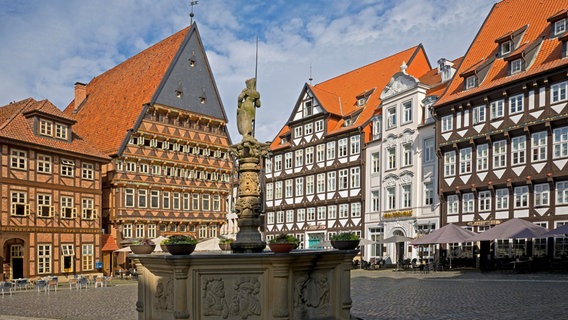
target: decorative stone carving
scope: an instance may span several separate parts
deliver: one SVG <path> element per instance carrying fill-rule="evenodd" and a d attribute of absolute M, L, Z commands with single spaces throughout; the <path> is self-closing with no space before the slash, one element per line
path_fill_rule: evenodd
<path fill-rule="evenodd" d="M 156 289 L 154 295 L 154 307 L 156 310 L 172 312 L 173 310 L 173 280 L 171 276 L 167 278 L 159 278 L 157 282 Z"/>
<path fill-rule="evenodd" d="M 207 279 L 203 279 L 202 303 L 204 316 L 218 316 L 227 319 L 229 315 L 229 307 L 226 300 L 224 281 L 221 277 L 212 277 Z"/>
<path fill-rule="evenodd" d="M 296 315 L 309 319 L 317 317 L 318 315 L 327 314 L 330 301 L 330 291 L 327 274 L 323 272 L 318 272 L 312 274 L 299 277 L 295 282 L 294 308 Z"/>
<path fill-rule="evenodd" d="M 235 292 L 231 306 L 231 310 L 233 314 L 238 314 L 241 319 L 247 319 L 251 316 L 261 316 L 260 291 L 260 283 L 257 278 L 244 277 L 235 281 L 233 288 Z"/>

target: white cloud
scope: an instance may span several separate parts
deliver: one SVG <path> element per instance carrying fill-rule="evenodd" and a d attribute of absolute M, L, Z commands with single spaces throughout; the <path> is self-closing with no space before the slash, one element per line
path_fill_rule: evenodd
<path fill-rule="evenodd" d="M 485 0 L 472 0 L 330 1 L 253 1 L 201 0 L 194 9 L 195 15 L 217 84 L 230 121 L 229 126 L 233 141 L 239 140 L 235 125 L 236 99 L 246 80 L 254 75 L 255 38 L 260 37 L 259 84 L 263 106 L 257 113 L 257 138 L 262 141 L 272 139 L 289 117 L 302 87 L 309 77 L 311 64 L 314 84 L 362 66 L 423 42 L 432 63 L 441 57 L 453 59 L 464 54 L 493 4 Z M 181 0 L 154 1 L 150 0 L 93 1 L 65 0 L 16 2 L 0 0 L 0 40 L 4 47 L 0 52 L 0 105 L 25 98 L 48 99 L 63 109 L 73 97 L 73 83 L 88 82 L 94 77 L 160 40 L 187 26 L 189 22 L 189 1 Z"/>

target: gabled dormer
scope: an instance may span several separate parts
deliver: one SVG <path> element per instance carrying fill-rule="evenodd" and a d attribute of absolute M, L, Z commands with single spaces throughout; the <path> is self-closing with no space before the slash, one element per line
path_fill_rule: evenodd
<path fill-rule="evenodd" d="M 72 127 L 75 121 L 65 117 L 61 117 L 56 115 L 51 112 L 45 112 L 39 109 L 34 109 L 23 113 L 23 114 L 36 136 L 51 138 L 72 143 Z"/>
<path fill-rule="evenodd" d="M 455 73 L 456 69 L 453 67 L 454 63 L 444 58 L 442 58 L 437 61 L 438 63 L 438 72 L 441 76 L 441 82 L 445 82 L 451 79 Z"/>
<path fill-rule="evenodd" d="M 519 73 L 528 69 L 536 56 L 542 42 L 542 39 L 538 39 L 530 44 L 524 44 L 514 51 L 502 59 L 508 63 L 508 75 L 513 75 Z"/>
<path fill-rule="evenodd" d="M 482 83 L 496 58 L 492 58 L 487 60 L 483 59 L 469 69 L 461 73 L 460 75 L 464 80 L 464 84 L 465 90 L 473 89 L 473 88 L 477 87 Z"/>
<path fill-rule="evenodd" d="M 547 20 L 550 24 L 551 32 L 551 36 L 554 37 L 558 37 L 563 36 L 566 32 L 568 28 L 568 9 L 564 8 L 566 9 L 561 10 L 548 18 Z"/>
<path fill-rule="evenodd" d="M 528 26 L 528 24 L 516 30 L 509 32 L 502 36 L 496 39 L 495 41 L 498 45 L 498 54 L 497 52 L 498 57 L 504 57 L 516 50 L 521 42 L 523 36 Z"/>
<path fill-rule="evenodd" d="M 375 88 L 368 90 L 356 96 L 357 106 L 357 107 L 361 107 L 365 106 L 370 96 L 371 95 L 372 95 L 375 90 Z"/>

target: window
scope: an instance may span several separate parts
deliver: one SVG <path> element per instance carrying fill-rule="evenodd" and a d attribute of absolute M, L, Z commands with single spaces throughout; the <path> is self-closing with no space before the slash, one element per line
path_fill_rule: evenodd
<path fill-rule="evenodd" d="M 433 183 L 431 182 L 424 182 L 424 187 L 423 185 L 424 193 L 424 205 L 432 205 L 434 202 L 434 194 Z"/>
<path fill-rule="evenodd" d="M 76 215 L 76 210 L 74 207 L 74 201 L 73 197 L 67 196 L 61 196 L 60 200 L 61 214 L 61 218 L 66 219 L 71 219 L 75 217 Z"/>
<path fill-rule="evenodd" d="M 276 155 L 274 158 L 274 168 L 275 172 L 282 170 L 282 156 L 280 155 Z"/>
<path fill-rule="evenodd" d="M 315 219 L 315 208 L 307 208 L 307 221 L 314 221 Z"/>
<path fill-rule="evenodd" d="M 458 196 L 456 195 L 449 195 L 448 198 L 447 202 L 448 204 L 448 214 L 457 214 L 459 205 L 458 204 Z"/>
<path fill-rule="evenodd" d="M 144 224 L 136 224 L 135 227 L 135 237 L 138 238 L 144 238 Z"/>
<path fill-rule="evenodd" d="M 55 126 L 55 137 L 62 140 L 67 140 L 68 136 L 68 128 L 67 126 L 62 124 L 56 123 Z"/>
<path fill-rule="evenodd" d="M 341 169 L 343 170 L 339 170 L 338 181 L 338 186 L 339 190 L 343 190 L 347 189 L 349 185 L 348 182 L 348 169 Z"/>
<path fill-rule="evenodd" d="M 81 259 L 81 267 L 83 271 L 93 270 L 94 268 L 94 255 L 93 244 L 83 244 L 82 246 Z"/>
<path fill-rule="evenodd" d="M 566 157 L 568 156 L 568 127 L 564 127 L 562 128 L 558 128 L 553 130 L 554 139 L 553 148 L 554 152 L 553 157 L 554 159 Z"/>
<path fill-rule="evenodd" d="M 334 171 L 331 171 L 327 172 L 327 191 L 330 192 L 335 191 L 336 189 L 336 172 Z"/>
<path fill-rule="evenodd" d="M 334 160 L 335 158 L 335 142 L 333 141 L 329 142 L 327 142 L 327 160 Z"/>
<path fill-rule="evenodd" d="M 172 206 L 174 210 L 179 210 L 180 208 L 180 193 L 178 192 L 173 192 L 172 195 L 172 202 L 173 202 Z"/>
<path fill-rule="evenodd" d="M 27 193 L 19 191 L 12 191 L 11 194 L 11 215 L 14 216 L 28 216 L 30 213 L 29 205 L 27 202 Z"/>
<path fill-rule="evenodd" d="M 390 129 L 396 127 L 397 122 L 396 121 L 396 106 L 395 106 L 387 109 L 387 129 Z"/>
<path fill-rule="evenodd" d="M 516 74 L 522 71 L 523 67 L 522 59 L 518 58 L 520 59 L 517 59 L 510 61 L 510 73 L 511 75 Z"/>
<path fill-rule="evenodd" d="M 265 162 L 265 172 L 268 173 L 272 173 L 272 160 L 271 158 L 267 158 Z"/>
<path fill-rule="evenodd" d="M 52 160 L 51 156 L 41 154 L 37 154 L 37 171 L 43 173 L 51 173 L 52 171 Z"/>
<path fill-rule="evenodd" d="M 285 190 L 285 194 L 284 196 L 288 198 L 293 196 L 293 179 L 289 179 L 285 180 L 285 187 L 284 192 Z"/>
<path fill-rule="evenodd" d="M 60 161 L 61 173 L 62 176 L 71 177 L 75 176 L 74 175 L 75 164 L 74 161 L 65 159 L 61 159 Z"/>
<path fill-rule="evenodd" d="M 314 149 L 313 147 L 309 147 L 305 149 L 305 161 L 306 165 L 308 165 L 313 164 L 314 156 Z"/>
<path fill-rule="evenodd" d="M 360 186 L 360 168 L 358 167 L 354 167 L 350 169 L 350 179 L 351 183 L 350 184 L 351 188 L 359 188 Z"/>
<path fill-rule="evenodd" d="M 156 238 L 157 234 L 156 232 L 157 228 L 155 224 L 149 224 L 148 227 L 148 237 L 151 238 Z"/>
<path fill-rule="evenodd" d="M 444 177 L 456 176 L 455 175 L 455 161 L 456 163 L 455 151 L 449 151 L 444 154 Z"/>
<path fill-rule="evenodd" d="M 126 164 L 126 171 L 129 172 L 136 172 L 136 163 L 129 161 L 127 161 Z"/>
<path fill-rule="evenodd" d="M 339 218 L 348 218 L 349 216 L 349 204 L 340 204 L 339 207 Z"/>
<path fill-rule="evenodd" d="M 347 146 L 347 138 L 343 138 L 339 140 L 338 141 L 338 157 L 346 157 L 348 153 Z"/>
<path fill-rule="evenodd" d="M 380 156 L 379 152 L 376 152 L 371 154 L 371 173 L 379 173 L 380 171 Z"/>
<path fill-rule="evenodd" d="M 310 195 L 314 194 L 314 176 L 312 175 L 308 176 L 306 176 L 306 195 Z"/>
<path fill-rule="evenodd" d="M 453 128 L 453 119 L 452 115 L 450 115 L 442 117 L 441 122 L 441 132 L 447 132 L 452 130 Z"/>
<path fill-rule="evenodd" d="M 411 166 L 412 164 L 412 144 L 410 143 L 406 143 L 402 145 L 402 166 Z"/>
<path fill-rule="evenodd" d="M 298 196 L 303 196 L 304 194 L 304 178 L 302 177 L 297 177 L 295 181 L 295 195 Z"/>
<path fill-rule="evenodd" d="M 412 206 L 412 202 L 411 191 L 412 193 L 411 185 L 409 184 L 405 185 L 404 184 L 401 188 L 401 207 L 404 208 L 409 208 Z"/>
<path fill-rule="evenodd" d="M 27 169 L 27 152 L 22 150 L 13 149 L 11 150 L 10 161 L 10 167 L 14 169 L 20 169 L 24 170 Z"/>
<path fill-rule="evenodd" d="M 488 144 L 477 145 L 477 171 L 483 171 L 488 170 L 488 158 L 489 160 Z"/>
<path fill-rule="evenodd" d="M 327 207 L 328 217 L 329 220 L 336 219 L 337 217 L 337 206 L 333 205 L 331 205 Z"/>
<path fill-rule="evenodd" d="M 355 155 L 360 153 L 360 136 L 358 135 L 356 136 L 354 136 L 350 137 L 350 144 L 351 148 L 350 153 L 351 155 Z"/>
<path fill-rule="evenodd" d="M 507 156 L 506 151 L 506 143 L 505 139 L 500 141 L 495 141 L 493 144 L 493 169 L 502 168 L 506 167 L 506 160 Z"/>
<path fill-rule="evenodd" d="M 480 212 L 490 211 L 491 209 L 491 192 L 489 191 L 482 191 L 478 193 L 478 208 Z"/>
<path fill-rule="evenodd" d="M 567 94 L 566 96 L 568 82 L 565 82 L 567 81 L 556 84 L 550 86 L 552 103 L 560 102 L 566 100 L 567 98 Z"/>
<path fill-rule="evenodd" d="M 274 192 L 273 187 L 274 185 L 271 183 L 267 183 L 266 186 L 265 190 L 266 190 L 265 196 L 265 200 L 273 200 L 273 195 L 274 197 L 273 190 Z"/>
<path fill-rule="evenodd" d="M 83 198 L 82 201 L 82 219 L 87 220 L 91 220 L 96 219 L 96 211 L 94 208 L 94 199 L 90 198 Z"/>
<path fill-rule="evenodd" d="M 568 204 L 568 181 L 561 181 L 556 183 L 556 204 L 563 205 L 564 205 Z"/>
<path fill-rule="evenodd" d="M 532 158 L 533 162 L 541 161 L 545 161 L 547 158 L 547 131 L 533 133 L 531 137 L 532 141 L 531 145 L 532 149 Z"/>
<path fill-rule="evenodd" d="M 518 113 L 523 112 L 524 107 L 523 106 L 523 96 L 521 93 L 520 95 L 516 95 L 509 98 L 509 106 L 510 114 L 514 114 Z"/>
<path fill-rule="evenodd" d="M 466 79 L 465 88 L 466 90 L 469 89 L 473 88 L 477 86 L 477 77 L 475 76 L 468 76 Z"/>
<path fill-rule="evenodd" d="M 325 191 L 325 173 L 321 173 L 316 176 L 316 192 L 319 193 L 324 193 Z"/>
<path fill-rule="evenodd" d="M 496 189 L 495 194 L 496 210 L 504 210 L 509 208 L 509 190 L 507 189 Z"/>
<path fill-rule="evenodd" d="M 511 52 L 512 48 L 512 42 L 510 41 L 505 41 L 500 44 L 501 51 L 501 55 L 504 55 L 510 52 Z"/>
<path fill-rule="evenodd" d="M 317 120 L 315 123 L 315 132 L 320 132 L 324 130 L 324 124 L 323 120 Z"/>
<path fill-rule="evenodd" d="M 472 169 L 472 148 L 464 148 L 460 150 L 460 174 L 462 174 L 471 173 Z"/>
<path fill-rule="evenodd" d="M 371 191 L 371 211 L 374 212 L 378 212 L 380 209 L 380 198 L 379 191 Z"/>
<path fill-rule="evenodd" d="M 203 194 L 202 197 L 202 210 L 205 211 L 210 211 L 210 195 L 208 194 Z"/>
<path fill-rule="evenodd" d="M 473 108 L 473 122 L 474 126 L 476 124 L 482 123 L 486 121 L 486 107 L 485 105 L 481 105 Z"/>
<path fill-rule="evenodd" d="M 150 207 L 153 208 L 159 208 L 160 204 L 160 194 L 159 190 L 151 190 L 150 193 Z M 185 210 L 189 210 L 189 199 L 187 199 L 188 203 L 188 208 Z M 183 196 L 187 195 L 188 198 L 189 196 L 189 194 L 183 194 L 185 195 Z"/>
<path fill-rule="evenodd" d="M 38 194 L 37 197 L 37 216 L 42 217 L 53 217 L 55 209 L 52 205 L 52 199 L 51 195 L 45 194 Z"/>
<path fill-rule="evenodd" d="M 275 182 L 275 189 L 274 196 L 275 200 L 279 200 L 282 199 L 282 181 L 279 181 Z"/>
<path fill-rule="evenodd" d="M 305 222 L 306 218 L 306 214 L 305 209 L 298 209 L 297 212 L 296 218 L 296 222 Z"/>
<path fill-rule="evenodd" d="M 304 101 L 303 116 L 305 117 L 309 116 L 313 114 L 313 110 L 312 101 L 308 100 L 309 101 Z"/>
<path fill-rule="evenodd" d="M 139 172 L 141 173 L 148 174 L 149 172 L 149 165 L 145 163 L 140 163 L 139 166 Z"/>
<path fill-rule="evenodd" d="M 304 130 L 304 134 L 307 135 L 311 135 L 313 132 L 313 123 L 307 123 L 306 125 L 305 123 Z"/>
<path fill-rule="evenodd" d="M 38 274 L 47 274 L 51 273 L 52 251 L 52 246 L 48 244 L 38 244 L 37 247 L 37 262 Z"/>
<path fill-rule="evenodd" d="M 396 168 L 396 147 L 394 146 L 387 148 L 387 170 L 397 169 Z"/>
<path fill-rule="evenodd" d="M 529 190 L 528 186 L 520 186 L 514 188 L 514 208 L 524 208 L 528 207 L 528 202 Z"/>
<path fill-rule="evenodd" d="M 267 215 L 267 224 L 274 224 L 274 212 L 268 212 Z"/>
<path fill-rule="evenodd" d="M 325 161 L 325 146 L 324 144 L 320 144 L 316 146 L 316 162 L 320 163 L 321 162 Z"/>
<path fill-rule="evenodd" d="M 221 209 L 220 196 L 218 195 L 214 195 L 213 198 L 213 211 L 220 211 Z"/>
<path fill-rule="evenodd" d="M 431 162 L 435 160 L 435 145 L 434 138 L 429 138 L 424 140 L 423 145 L 423 161 L 426 163 Z"/>
<path fill-rule="evenodd" d="M 147 204 L 147 190 L 143 189 L 139 189 L 138 192 L 138 207 L 141 208 L 146 208 Z"/>
<path fill-rule="evenodd" d="M 494 101 L 490 103 L 491 118 L 492 120 L 495 119 L 500 118 L 504 116 L 504 101 L 502 100 L 497 100 L 499 101 Z"/>
<path fill-rule="evenodd" d="M 394 210 L 396 207 L 396 191 L 394 187 L 389 187 L 385 189 L 386 197 L 386 209 L 389 210 Z"/>
<path fill-rule="evenodd" d="M 462 212 L 465 213 L 470 213 L 474 212 L 474 208 L 475 206 L 474 201 L 475 201 L 473 193 L 464 193 L 462 196 Z"/>
<path fill-rule="evenodd" d="M 83 163 L 82 166 L 82 176 L 81 174 L 82 179 L 91 180 L 93 179 L 94 175 L 94 165 L 90 163 Z"/>
<path fill-rule="evenodd" d="M 53 136 L 53 122 L 45 120 L 46 119 L 40 119 L 39 124 L 39 131 L 40 135 L 49 136 L 49 137 Z"/>
<path fill-rule="evenodd" d="M 293 223 L 294 221 L 294 210 L 287 210 L 286 213 L 286 222 L 289 223 Z"/>
<path fill-rule="evenodd" d="M 545 183 L 546 184 L 538 184 L 534 185 L 534 206 L 548 206 L 550 203 L 549 198 L 550 200 L 550 195 L 549 184 Z"/>
<path fill-rule="evenodd" d="M 128 207 L 134 207 L 134 189 L 127 188 L 126 190 L 125 188 L 125 206 Z"/>
<path fill-rule="evenodd" d="M 560 34 L 565 32 L 566 30 L 567 19 L 563 19 L 556 21 L 554 24 L 554 36 L 556 36 Z"/>
<path fill-rule="evenodd" d="M 326 207 L 317 207 L 317 220 L 320 221 L 325 221 L 326 219 Z"/>
<path fill-rule="evenodd" d="M 402 118 L 403 123 L 408 123 L 412 121 L 412 101 L 407 101 L 402 104 L 402 112 L 403 120 Z"/>
<path fill-rule="evenodd" d="M 372 126 L 373 140 L 376 139 L 380 138 L 381 134 L 381 129 L 382 119 L 381 117 L 377 117 L 373 119 Z"/>
<path fill-rule="evenodd" d="M 521 136 L 519 137 L 515 137 L 511 139 L 512 159 L 511 158 L 512 165 L 516 165 L 523 164 L 526 162 L 526 138 L 525 136 Z"/>
<path fill-rule="evenodd" d="M 295 167 L 299 167 L 303 165 L 303 149 L 300 149 L 295 151 Z"/>
<path fill-rule="evenodd" d="M 200 225 L 199 227 L 198 234 L 199 238 L 206 238 L 207 236 L 207 225 Z"/>
<path fill-rule="evenodd" d="M 361 215 L 361 204 L 360 202 L 356 202 L 351 204 L 351 217 L 360 217 Z"/>
<path fill-rule="evenodd" d="M 291 169 L 292 167 L 292 154 L 293 153 L 289 152 L 285 154 L 285 161 L 284 165 L 285 169 Z"/>

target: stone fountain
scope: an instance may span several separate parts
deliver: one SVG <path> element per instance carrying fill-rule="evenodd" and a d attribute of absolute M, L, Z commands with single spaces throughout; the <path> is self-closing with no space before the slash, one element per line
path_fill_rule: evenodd
<path fill-rule="evenodd" d="M 208 253 L 176 256 L 164 254 L 133 255 L 139 275 L 137 309 L 140 319 L 196 319 L 200 320 L 215 319 L 287 319 L 291 320 L 318 319 L 350 319 L 351 300 L 350 291 L 350 272 L 353 258 L 358 251 L 324 250 L 296 250 L 289 253 L 277 254 L 267 251 L 259 229 L 261 204 L 259 177 L 261 157 L 268 153 L 268 145 L 257 141 L 254 136 L 255 109 L 260 107 L 260 95 L 256 90 L 256 78 L 246 80 L 247 87 L 239 94 L 237 114 L 237 126 L 243 140 L 231 148 L 238 161 L 238 189 L 235 207 L 239 218 L 238 224 L 240 228 L 230 254 Z"/>

